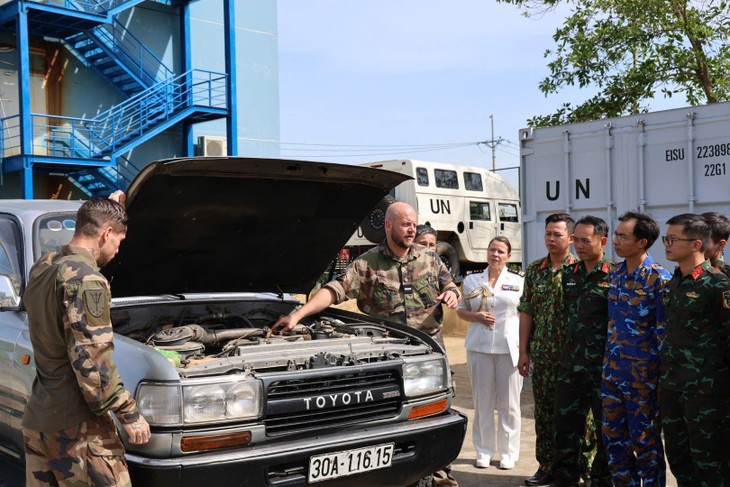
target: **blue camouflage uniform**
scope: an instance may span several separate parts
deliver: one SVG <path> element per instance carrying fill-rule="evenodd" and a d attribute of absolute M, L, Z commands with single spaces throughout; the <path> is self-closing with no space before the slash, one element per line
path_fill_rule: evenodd
<path fill-rule="evenodd" d="M 642 483 L 646 487 L 663 487 L 666 482 L 666 469 L 662 444 L 658 400 L 659 364 L 659 350 L 664 331 L 664 308 L 662 300 L 662 291 L 672 275 L 649 256 L 629 274 L 625 261 L 609 274 L 608 311 L 609 318 L 601 392 L 603 407 L 602 431 L 609 469 L 617 486 L 641 487 Z"/>

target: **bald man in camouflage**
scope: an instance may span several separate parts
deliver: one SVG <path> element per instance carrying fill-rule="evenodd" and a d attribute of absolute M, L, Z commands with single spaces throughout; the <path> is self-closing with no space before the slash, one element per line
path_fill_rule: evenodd
<path fill-rule="evenodd" d="M 385 222 L 386 240 L 376 247 L 364 253 L 354 261 L 339 278 L 326 284 L 311 300 L 287 316 L 280 318 L 273 327 L 273 331 L 289 331 L 302 319 L 348 299 L 356 299 L 359 310 L 373 317 L 397 322 L 426 332 L 445 349 L 441 332 L 441 302 L 453 310 L 458 303 L 459 293 L 451 275 L 436 253 L 424 246 L 414 244 L 418 216 L 412 206 L 398 201 L 386 209 Z M 458 487 L 458 482 L 450 475 L 450 466 L 434 473 L 434 484 L 439 487 Z"/>
<path fill-rule="evenodd" d="M 452 309 L 458 304 L 459 293 L 451 275 L 434 251 L 414 243 L 416 231 L 417 215 L 414 209 L 406 203 L 397 202 L 387 208 L 385 220 L 386 241 L 358 257 L 339 278 L 326 284 L 312 299 L 299 309 L 277 321 L 272 329 L 286 331 L 290 330 L 302 319 L 348 299 L 356 299 L 359 310 L 373 317 L 398 322 L 428 333 L 440 341 L 441 316 L 438 304 L 442 302 Z"/>
<path fill-rule="evenodd" d="M 23 419 L 27 486 L 85 485 L 102 486 L 127 486 L 131 483 L 124 455 L 124 448 L 111 415 L 115 415 L 132 444 L 145 444 L 150 438 L 150 428 L 139 412 L 132 396 L 124 387 L 112 357 L 113 348 L 113 333 L 110 312 L 111 297 L 109 283 L 98 270 L 113 259 L 126 235 L 127 217 L 120 194 L 116 194 L 116 201 L 100 198 L 87 201 L 78 209 L 75 233 L 70 243 L 58 251 L 46 253 L 31 269 L 29 283 L 23 298 L 28 313 L 29 329 L 36 365 L 36 377 Z"/>

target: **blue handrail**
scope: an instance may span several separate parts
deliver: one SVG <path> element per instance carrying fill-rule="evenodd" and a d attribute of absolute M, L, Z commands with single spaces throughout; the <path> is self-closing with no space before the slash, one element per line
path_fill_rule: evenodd
<path fill-rule="evenodd" d="M 174 75 L 173 71 L 168 67 L 148 48 L 118 21 L 115 18 L 112 24 L 99 26 L 87 31 L 87 35 L 114 53 L 142 82 L 145 86 L 149 87 Z"/>
<path fill-rule="evenodd" d="M 141 136 L 148 130 L 168 120 L 181 111 L 194 107 L 227 109 L 226 85 L 227 79 L 226 74 L 195 69 L 164 81 L 134 96 L 91 119 L 32 113 L 31 132 L 32 154 L 59 157 L 96 158 L 111 154 L 121 148 L 135 137 Z M 19 114 L 0 119 L 2 157 L 21 154 Z"/>
<path fill-rule="evenodd" d="M 223 73 L 195 69 L 164 81 L 134 96 L 87 121 L 87 126 L 92 144 L 102 152 L 113 152 L 131 138 L 142 135 L 148 127 L 154 126 L 165 121 L 180 111 L 193 106 L 224 109 L 227 107 L 226 84 L 227 76 Z"/>
<path fill-rule="evenodd" d="M 105 14 L 111 9 L 122 5 L 129 2 L 129 0 L 64 0 L 62 4 L 57 0 L 29 0 L 30 2 L 35 3 L 47 4 L 72 10 L 80 11 L 88 13 L 96 13 Z"/>

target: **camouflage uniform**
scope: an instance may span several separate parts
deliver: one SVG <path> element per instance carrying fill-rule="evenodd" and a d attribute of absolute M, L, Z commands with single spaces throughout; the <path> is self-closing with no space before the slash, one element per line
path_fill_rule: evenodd
<path fill-rule="evenodd" d="M 442 314 L 441 303 L 434 300 L 443 292 L 453 290 L 458 294 L 458 289 L 453 281 L 453 277 L 435 252 L 415 243 L 403 257 L 393 256 L 385 241 L 366 252 L 352 262 L 341 276 L 323 286 L 334 292 L 337 305 L 348 298 L 357 300 L 358 309 L 367 315 L 391 321 L 395 321 L 430 334 L 445 351 L 445 347 L 440 331 L 442 324 Z M 451 465 L 434 473 L 434 485 L 458 487 L 458 483 L 451 475 Z"/>
<path fill-rule="evenodd" d="M 672 471 L 680 486 L 722 486 L 729 483 L 730 475 L 728 448 L 730 438 L 730 280 L 705 261 L 684 277 L 678 268 L 664 291 L 664 302 L 666 310 L 666 324 L 665 337 L 660 354 L 661 392 L 660 403 L 667 456 Z"/>
<path fill-rule="evenodd" d="M 87 249 L 65 245 L 60 252 L 47 253 L 31 269 L 29 283 L 23 297 L 28 314 L 30 336 L 33 347 L 37 373 L 22 423 L 25 441 L 27 486 L 73 483 L 110 486 L 130 484 L 122 445 L 109 413 L 113 412 L 121 423 L 131 423 L 140 418 L 136 402 L 124 387 L 112 358 L 113 334 L 110 318 L 110 289 L 107 281 L 100 273 L 95 260 Z"/>
<path fill-rule="evenodd" d="M 715 268 L 727 276 L 730 277 L 730 265 L 729 265 L 725 262 L 724 261 L 723 255 L 721 255 L 715 263 L 714 266 Z"/>
<path fill-rule="evenodd" d="M 555 448 L 555 389 L 565 335 L 565 319 L 562 294 L 562 268 L 576 262 L 577 258 L 570 253 L 559 269 L 553 270 L 548 256 L 533 262 L 527 267 L 525 274 L 525 288 L 517 310 L 531 316 L 533 320 L 532 334 L 529 345 L 529 355 L 532 366 L 531 375 L 534 400 L 534 410 L 536 441 L 536 457 L 541 471 L 550 472 Z M 585 477 L 590 472 L 592 460 L 595 453 L 595 431 L 592 415 L 586 423 L 586 434 L 582 443 L 580 465 L 581 471 Z"/>
<path fill-rule="evenodd" d="M 556 447 L 553 465 L 553 473 L 558 487 L 578 484 L 580 475 L 579 457 L 581 440 L 585 433 L 584 427 L 589 410 L 592 410 L 596 431 L 600 431 L 602 410 L 600 392 L 601 372 L 606 340 L 608 316 L 607 304 L 608 280 L 611 263 L 605 255 L 589 274 L 582 260 L 563 269 L 562 282 L 567 325 L 566 337 L 562 353 L 556 389 L 555 409 Z M 597 451 L 593 462 L 591 474 L 591 486 L 612 486 L 601 437 L 597 434 Z"/>
<path fill-rule="evenodd" d="M 617 486 L 641 487 L 642 483 L 646 487 L 661 487 L 665 485 L 666 469 L 662 444 L 657 390 L 659 375 L 658 365 L 660 345 L 664 330 L 664 308 L 662 300 L 662 291 L 671 277 L 670 273 L 654 261 L 650 255 L 629 275 L 625 261 L 610 274 L 610 285 L 608 295 L 608 330 L 603 369 L 601 392 L 603 407 L 602 431 L 609 469 Z"/>
<path fill-rule="evenodd" d="M 436 253 L 421 246 L 412 246 L 404 257 L 396 257 L 391 252 L 385 242 L 363 254 L 350 264 L 343 275 L 323 286 L 334 292 L 336 304 L 348 298 L 357 299 L 358 308 L 364 313 L 374 317 L 397 322 L 419 329 L 433 335 L 440 330 L 442 314 L 440 302 L 434 301 L 436 297 L 448 290 L 458 291 L 451 275 Z"/>

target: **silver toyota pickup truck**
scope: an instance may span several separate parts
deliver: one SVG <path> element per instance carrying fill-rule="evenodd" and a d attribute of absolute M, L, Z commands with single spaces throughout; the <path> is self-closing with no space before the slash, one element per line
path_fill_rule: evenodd
<path fill-rule="evenodd" d="M 132 391 L 153 432 L 148 445 L 125 444 L 134 485 L 162 487 L 214 485 L 267 486 L 426 486 L 431 473 L 456 459 L 466 430 L 466 418 L 451 409 L 452 392 L 448 362 L 443 350 L 426 335 L 397 323 L 377 321 L 364 315 L 331 308 L 304 321 L 289 335 L 271 335 L 270 327 L 279 318 L 302 304 L 288 293 L 308 292 L 369 210 L 405 177 L 394 173 L 355 166 L 270 159 L 196 158 L 160 161 L 145 167 L 127 190 L 128 233 L 115 260 L 104 269 L 113 289 L 112 320 L 115 332 L 115 359 L 127 389 Z M 31 265 L 44 253 L 69 241 L 75 227 L 75 213 L 81 202 L 0 200 L 0 450 L 21 462 L 23 458 L 21 422 L 35 373 L 27 321 L 21 298 Z"/>

